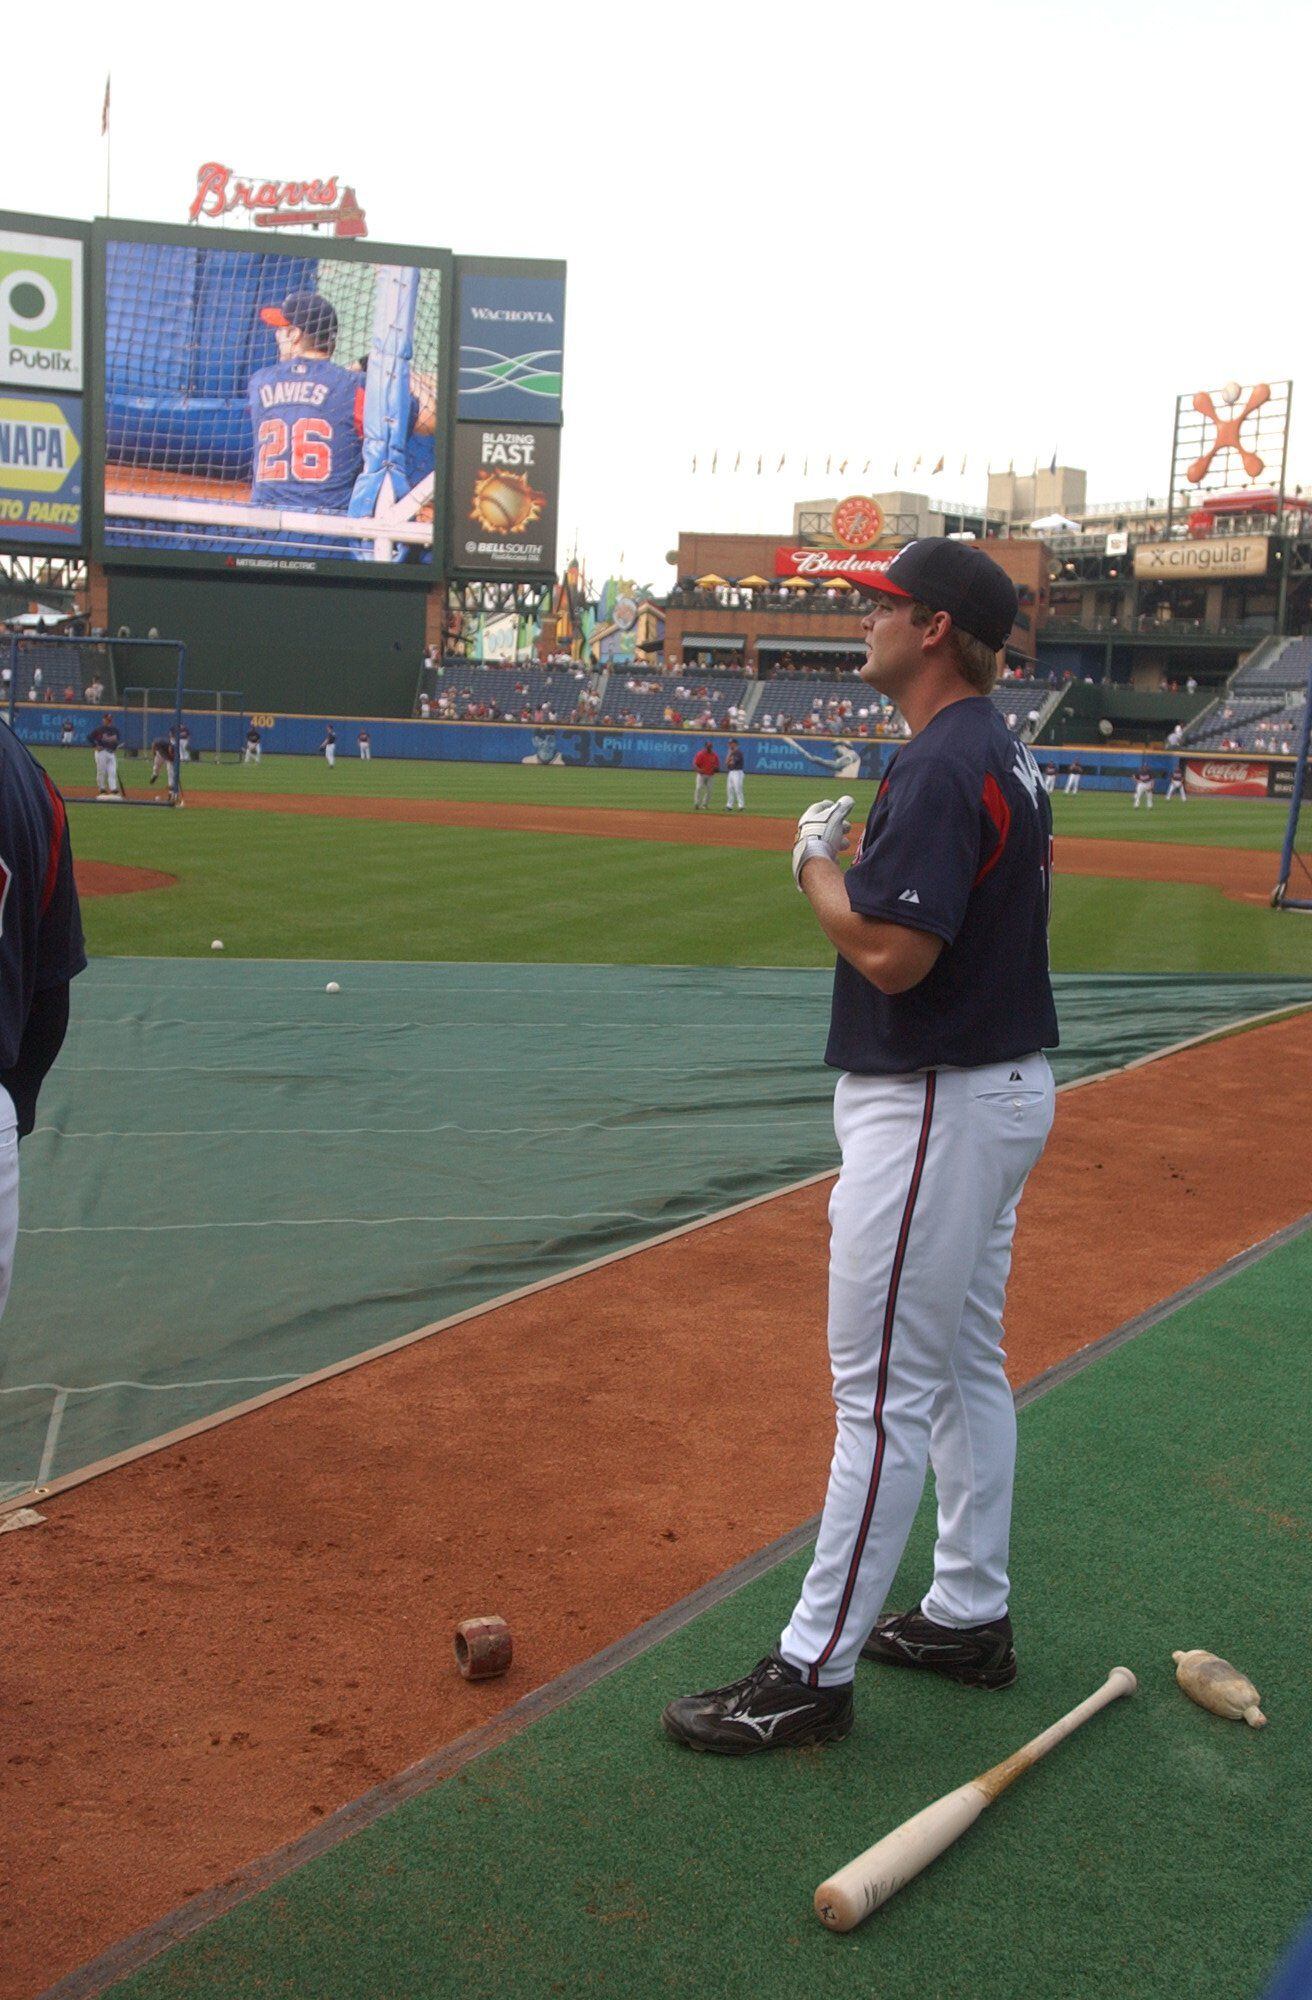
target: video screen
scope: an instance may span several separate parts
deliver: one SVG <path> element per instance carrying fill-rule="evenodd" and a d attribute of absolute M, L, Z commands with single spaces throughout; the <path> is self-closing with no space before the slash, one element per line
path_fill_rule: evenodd
<path fill-rule="evenodd" d="M 106 245 L 104 549 L 142 556 L 217 557 L 226 568 L 338 573 L 348 564 L 395 568 L 432 564 L 442 298 L 442 270 L 343 258 L 117 240 Z"/>

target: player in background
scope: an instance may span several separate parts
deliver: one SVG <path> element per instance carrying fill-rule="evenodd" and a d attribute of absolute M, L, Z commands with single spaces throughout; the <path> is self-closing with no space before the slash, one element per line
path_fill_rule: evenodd
<path fill-rule="evenodd" d="M 178 740 L 180 761 L 185 763 L 191 761 L 191 733 L 188 725 L 183 723 L 180 728 Z"/>
<path fill-rule="evenodd" d="M 166 774 L 172 787 L 172 774 L 176 756 L 176 740 L 171 729 L 166 736 L 153 740 L 151 744 L 152 766 L 149 783 L 153 787 L 161 774 Z"/>
<path fill-rule="evenodd" d="M 347 515 L 356 479 L 363 466 L 364 364 L 347 368 L 333 359 L 338 342 L 338 317 L 332 304 L 318 292 L 297 291 L 285 297 L 280 307 L 262 307 L 259 318 L 275 331 L 279 360 L 251 376 L 248 392 L 254 455 L 252 503 L 284 510 Z M 436 397 L 433 379 L 412 368 L 409 435 L 431 435 L 436 428 Z M 338 552 L 346 559 L 369 552 L 367 543 L 343 539 Z"/>
<path fill-rule="evenodd" d="M 335 764 L 337 737 L 332 725 L 327 725 L 324 739 L 318 749 L 324 757 L 327 766 L 331 769 Z"/>
<path fill-rule="evenodd" d="M 6 725 L 0 722 L 0 852 L 4 856 L 6 876 L 0 944 L 0 1314 L 4 1309 L 10 1286 L 19 1219 L 19 1141 L 33 1130 L 39 1088 L 63 1044 L 68 1022 L 70 981 L 87 966 L 64 804 L 54 785 Z"/>
<path fill-rule="evenodd" d="M 262 750 L 261 732 L 253 724 L 246 733 L 243 755 L 243 762 L 259 764 L 261 760 Z"/>
<path fill-rule="evenodd" d="M 1048 765 L 1044 770 L 1043 779 L 1044 789 L 1051 796 L 1055 793 L 1058 772 L 1055 765 Z"/>
<path fill-rule="evenodd" d="M 74 725 L 71 717 L 65 716 L 61 723 L 60 747 L 70 747 L 74 740 Z"/>
<path fill-rule="evenodd" d="M 693 764 L 695 772 L 694 811 L 709 810 L 712 779 L 720 770 L 720 761 L 711 743 L 708 739 L 694 757 Z"/>
<path fill-rule="evenodd" d="M 1184 763 L 1183 759 L 1177 759 L 1172 767 L 1169 785 L 1165 796 L 1168 802 L 1174 797 L 1178 797 L 1181 803 L 1186 802 L 1186 793 L 1184 781 Z"/>
<path fill-rule="evenodd" d="M 95 771 L 98 797 L 121 797 L 117 768 L 117 752 L 122 739 L 111 712 L 104 712 L 101 723 L 87 737 L 95 752 Z"/>
<path fill-rule="evenodd" d="M 737 738 L 731 738 L 728 744 L 725 763 L 726 775 L 726 811 L 744 810 L 744 781 L 745 759 Z"/>
<path fill-rule="evenodd" d="M 1135 775 L 1134 786 L 1133 809 L 1138 809 L 1142 800 L 1150 812 L 1153 808 L 1153 774 L 1151 768 L 1144 763 Z"/>
<path fill-rule="evenodd" d="M 1064 791 L 1066 796 L 1076 796 L 1079 791 L 1080 781 L 1082 774 L 1082 767 L 1077 761 L 1070 766 Z"/>
<path fill-rule="evenodd" d="M 369 733 L 365 730 L 360 730 L 358 737 L 358 744 L 359 756 L 362 761 L 371 761 L 371 741 Z"/>

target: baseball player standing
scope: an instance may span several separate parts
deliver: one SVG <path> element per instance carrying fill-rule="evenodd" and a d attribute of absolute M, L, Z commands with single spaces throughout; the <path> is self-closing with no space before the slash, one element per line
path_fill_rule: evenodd
<path fill-rule="evenodd" d="M 64 805 L 53 784 L 9 728 L 0 721 L 0 871 L 3 924 L 0 928 L 0 1314 L 8 1298 L 17 1236 L 19 1189 L 18 1143 L 33 1130 L 38 1092 L 62 1045 L 67 1030 L 70 981 L 87 966 Z"/>
<path fill-rule="evenodd" d="M 1178 797 L 1181 803 L 1186 802 L 1186 793 L 1184 781 L 1184 760 L 1176 759 L 1172 767 L 1169 785 L 1165 796 L 1168 803 L 1173 797 Z"/>
<path fill-rule="evenodd" d="M 1150 812 L 1153 808 L 1153 771 L 1144 763 L 1135 775 L 1134 786 L 1133 809 L 1138 809 L 1142 800 Z"/>
<path fill-rule="evenodd" d="M 745 760 L 737 738 L 731 738 L 728 744 L 725 763 L 726 775 L 726 811 L 744 810 L 744 780 Z"/>
<path fill-rule="evenodd" d="M 101 723 L 89 735 L 87 739 L 94 747 L 97 790 L 98 797 L 120 797 L 117 767 L 117 751 L 122 739 L 111 712 L 104 712 Z"/>
<path fill-rule="evenodd" d="M 711 781 L 720 768 L 719 758 L 709 739 L 696 754 L 693 760 L 695 773 L 694 810 L 709 810 Z"/>
<path fill-rule="evenodd" d="M 262 752 L 262 742 L 260 730 L 253 724 L 247 729 L 243 754 L 243 763 L 260 763 Z"/>
<path fill-rule="evenodd" d="M 1002 1314 L 1018 1200 L 1053 1121 L 1054 1083 L 1043 1050 L 1058 1041 L 1047 954 L 1052 812 L 1036 763 L 986 698 L 1019 601 L 1012 582 L 978 547 L 928 538 L 908 544 L 867 588 L 877 595 L 863 626 L 867 652 L 860 677 L 896 703 L 912 733 L 885 773 L 849 873 L 839 870 L 852 800 L 821 801 L 801 817 L 792 871 L 838 956 L 826 1062 L 840 1071 L 834 1113 L 843 1166 L 832 1195 L 828 1330 L 838 1430 L 817 1549 L 798 1602 L 776 1648 L 739 1682 L 671 1702 L 663 1724 L 676 1741 L 739 1754 L 845 1738 L 852 1726 L 857 1657 L 921 1668 L 973 1686 L 1000 1688 L 1015 1679 L 1007 1556 L 1017 1427 L 1002 1354 Z M 931 1586 L 918 1607 L 880 1617 L 931 1465 L 936 1482 L 939 1521 Z"/>
<path fill-rule="evenodd" d="M 1070 796 L 1078 795 L 1083 766 L 1078 762 L 1073 762 L 1070 766 L 1064 791 L 1065 795 Z"/>
<path fill-rule="evenodd" d="M 336 747 L 336 735 L 332 725 L 327 725 L 325 738 L 319 747 L 327 765 L 331 769 L 335 765 Z"/>
<path fill-rule="evenodd" d="M 362 729 L 358 735 L 358 746 L 360 761 L 371 761 L 371 741 L 369 733 Z"/>

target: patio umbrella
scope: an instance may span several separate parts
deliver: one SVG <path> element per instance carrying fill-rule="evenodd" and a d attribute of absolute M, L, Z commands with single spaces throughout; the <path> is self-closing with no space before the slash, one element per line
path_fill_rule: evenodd
<path fill-rule="evenodd" d="M 783 581 L 780 585 L 780 589 L 790 589 L 805 590 L 812 587 L 809 580 L 801 577 L 794 577 Z"/>
<path fill-rule="evenodd" d="M 768 580 L 762 577 L 751 575 L 738 579 L 739 587 L 768 588 Z"/>
<path fill-rule="evenodd" d="M 826 588 L 849 590 L 853 588 L 849 580 L 840 576 L 834 576 L 823 579 Z"/>
<path fill-rule="evenodd" d="M 727 580 L 717 574 L 711 573 L 696 579 L 696 588 L 712 588 L 725 586 Z"/>

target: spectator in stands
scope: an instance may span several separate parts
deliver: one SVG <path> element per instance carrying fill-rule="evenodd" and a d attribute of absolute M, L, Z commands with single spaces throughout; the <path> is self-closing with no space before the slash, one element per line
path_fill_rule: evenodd
<path fill-rule="evenodd" d="M 103 700 L 104 690 L 103 684 L 98 675 L 85 687 L 85 700 L 93 706 Z"/>
<path fill-rule="evenodd" d="M 694 811 L 708 810 L 710 806 L 711 782 L 720 769 L 720 761 L 709 739 L 692 759 L 695 772 Z"/>
<path fill-rule="evenodd" d="M 43 670 L 39 664 L 33 668 L 32 683 L 32 699 L 40 699 L 43 686 Z"/>
<path fill-rule="evenodd" d="M 63 691 L 62 699 L 65 704 L 71 704 L 75 702 L 76 698 L 76 693 L 74 687 L 70 684 L 65 687 Z"/>
<path fill-rule="evenodd" d="M 430 719 L 432 705 L 427 692 L 422 692 L 419 698 L 419 711 L 421 719 Z"/>

